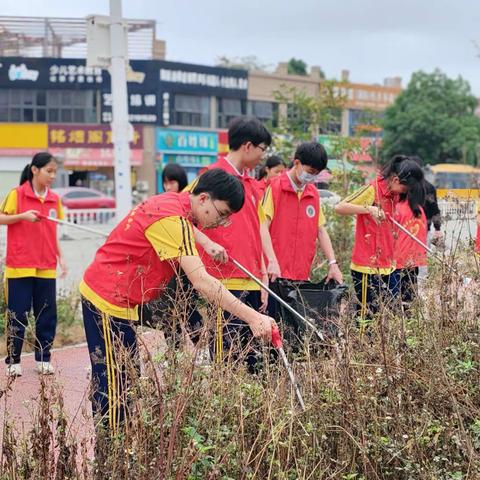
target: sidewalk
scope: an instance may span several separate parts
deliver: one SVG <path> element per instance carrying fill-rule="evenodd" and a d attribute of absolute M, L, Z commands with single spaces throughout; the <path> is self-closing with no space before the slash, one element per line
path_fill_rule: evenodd
<path fill-rule="evenodd" d="M 52 350 L 52 363 L 56 369 L 54 375 L 40 377 L 35 369 L 36 363 L 33 354 L 22 354 L 22 376 L 12 380 L 8 379 L 4 373 L 4 365 L 1 365 L 0 376 L 0 393 L 3 393 L 0 404 L 0 443 L 3 436 L 4 423 L 7 419 L 19 436 L 27 435 L 30 428 L 38 407 L 41 378 L 45 380 L 47 387 L 54 385 L 58 387 L 62 396 L 70 434 L 76 439 L 78 446 L 84 438 L 88 441 L 91 447 L 95 435 L 94 430 L 89 397 L 90 379 L 90 363 L 87 345 L 82 344 Z M 164 348 L 163 335 L 156 331 L 148 330 L 140 336 L 152 353 Z M 5 391 L 8 384 L 9 390 Z"/>
<path fill-rule="evenodd" d="M 88 396 L 89 387 L 90 365 L 87 346 L 83 343 L 82 345 L 67 347 L 52 352 L 52 362 L 56 371 L 54 375 L 40 377 L 35 370 L 36 364 L 33 353 L 22 355 L 22 367 L 23 375 L 13 380 L 9 380 L 4 374 L 4 365 L 0 373 L 0 388 L 3 393 L 8 383 L 11 388 L 3 395 L 0 413 L 0 429 L 3 430 L 5 419 L 19 432 L 28 431 L 38 407 L 39 394 L 41 378 L 45 380 L 47 387 L 54 385 L 58 386 L 63 396 L 64 405 L 71 433 L 79 440 L 83 438 L 91 438 L 93 434 L 93 424 L 91 416 L 91 408 Z"/>

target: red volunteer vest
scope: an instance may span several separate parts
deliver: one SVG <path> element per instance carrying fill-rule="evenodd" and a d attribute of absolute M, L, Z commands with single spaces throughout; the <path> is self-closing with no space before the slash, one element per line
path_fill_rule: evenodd
<path fill-rule="evenodd" d="M 9 225 L 7 231 L 7 243 L 6 266 L 14 268 L 56 269 L 58 252 L 57 245 L 57 226 L 55 222 L 45 220 L 34 223 L 22 221 Z M 59 197 L 49 189 L 45 199 L 42 203 L 36 196 L 29 181 L 16 188 L 17 196 L 17 213 L 22 213 L 29 210 L 37 210 L 43 215 L 57 217 Z"/>
<path fill-rule="evenodd" d="M 255 186 L 256 185 L 258 190 L 261 197 L 263 197 L 266 189 L 269 183 L 264 179 L 259 179 L 261 180 L 256 180 Z"/>
<path fill-rule="evenodd" d="M 427 264 L 427 251 L 405 233 L 398 228 L 398 235 L 395 245 L 396 269 L 411 268 L 419 266 L 423 266 Z M 413 235 L 426 244 L 427 240 L 427 221 L 423 209 L 420 217 L 415 217 L 407 201 L 402 201 L 397 204 L 396 211 L 396 220 L 403 226 Z"/>
<path fill-rule="evenodd" d="M 375 193 L 375 198 L 374 205 L 381 208 L 385 212 L 387 219 L 383 221 L 378 225 L 372 217 L 368 214 L 361 214 L 356 216 L 355 242 L 352 254 L 352 262 L 357 265 L 372 268 L 388 268 L 395 267 L 393 225 L 388 219 L 388 215 L 393 216 L 398 199 L 398 195 L 390 193 L 386 180 L 380 176 L 370 184 L 374 187 Z"/>
<path fill-rule="evenodd" d="M 258 207 L 261 197 L 255 184 L 256 180 L 246 175 L 240 176 L 225 158 L 220 158 L 217 162 L 209 166 L 209 169 L 220 168 L 228 173 L 237 177 L 243 184 L 245 191 L 245 203 L 241 210 L 231 216 L 231 226 L 208 229 L 203 231 L 210 239 L 224 247 L 227 251 L 228 255 L 235 259 L 257 277 L 261 278 L 261 270 L 262 248 L 260 232 L 260 224 L 258 216 Z M 213 261 L 209 255 L 198 245 L 199 253 L 209 274 L 219 279 L 248 278 L 242 271 L 238 269 L 230 262 L 222 264 Z"/>
<path fill-rule="evenodd" d="M 102 247 L 97 252 L 93 262 L 87 269 L 84 274 L 83 280 L 96 294 L 111 304 L 125 308 L 131 308 L 151 300 L 159 296 L 174 273 L 174 268 L 177 264 L 176 260 L 161 261 L 151 244 L 145 236 L 145 231 L 155 222 L 165 217 L 174 216 L 186 217 L 190 210 L 189 193 L 164 193 L 152 197 L 136 207 L 113 230 Z"/>
<path fill-rule="evenodd" d="M 299 200 L 285 171 L 281 175 L 272 179 L 270 185 L 274 207 L 274 215 L 270 227 L 270 232 L 273 245 L 280 267 L 282 278 L 300 281 L 308 280 L 311 267 L 316 251 L 316 242 L 318 230 L 319 206 L 320 202 L 318 192 L 314 185 L 306 185 L 303 193 Z"/>

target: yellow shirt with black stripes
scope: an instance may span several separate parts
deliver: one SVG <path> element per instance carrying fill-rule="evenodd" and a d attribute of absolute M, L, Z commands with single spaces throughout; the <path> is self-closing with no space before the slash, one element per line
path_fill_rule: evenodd
<path fill-rule="evenodd" d="M 20 268 L 5 267 L 5 278 L 20 278 L 31 277 L 51 279 L 56 278 L 56 269 Z M 0 207 L 1 212 L 8 215 L 16 215 L 18 212 L 18 201 L 17 190 L 13 188 L 4 199 Z M 60 198 L 57 205 L 57 218 L 61 220 L 64 218 L 64 213 Z M 45 201 L 45 197 L 38 196 L 39 201 L 43 203 Z"/>
<path fill-rule="evenodd" d="M 364 207 L 373 206 L 375 202 L 375 190 L 373 185 L 368 185 L 359 189 L 343 200 L 342 203 L 348 203 L 350 204 Z M 395 267 L 383 268 L 374 268 L 358 265 L 352 262 L 350 266 L 351 270 L 363 273 L 379 275 L 388 275 L 394 271 Z"/>
<path fill-rule="evenodd" d="M 269 185 L 266 190 L 262 201 L 262 205 L 265 215 L 268 219 L 273 220 L 275 212 L 275 208 L 271 188 Z M 326 224 L 326 220 L 320 201 L 319 206 L 318 227 L 322 227 Z M 303 194 L 303 190 L 297 190 L 297 195 L 299 202 Z"/>
<path fill-rule="evenodd" d="M 162 261 L 176 260 L 181 257 L 190 256 L 199 256 L 195 245 L 192 227 L 191 223 L 181 216 L 169 216 L 156 221 L 147 228 L 144 233 L 145 237 L 149 242 L 154 250 Z M 110 303 L 101 297 L 95 292 L 82 280 L 79 288 L 82 296 L 96 307 L 100 311 L 110 316 L 136 321 L 139 317 L 138 306 L 127 308 L 117 306 Z"/>

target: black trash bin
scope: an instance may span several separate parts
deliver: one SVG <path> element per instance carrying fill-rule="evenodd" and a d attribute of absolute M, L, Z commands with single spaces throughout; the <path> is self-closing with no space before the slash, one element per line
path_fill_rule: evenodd
<path fill-rule="evenodd" d="M 346 297 L 348 287 L 344 284 L 339 284 L 334 281 L 326 282 L 325 279 L 318 283 L 304 282 L 295 282 L 281 279 L 276 282 L 276 291 L 282 299 L 303 316 L 316 325 L 319 330 L 327 338 L 335 337 L 339 332 L 335 320 L 339 317 L 342 300 Z M 306 336 L 310 337 L 312 333 L 310 328 L 296 316 L 279 303 L 279 313 L 285 329 L 284 336 L 291 346 L 296 349 L 302 345 Z"/>

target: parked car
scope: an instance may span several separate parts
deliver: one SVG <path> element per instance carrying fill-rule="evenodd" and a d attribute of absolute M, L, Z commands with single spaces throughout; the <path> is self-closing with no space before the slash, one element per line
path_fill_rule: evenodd
<path fill-rule="evenodd" d="M 321 203 L 325 204 L 323 205 L 333 206 L 340 202 L 341 199 L 339 195 L 329 190 L 322 189 L 318 189 L 318 190 L 320 197 Z"/>
<path fill-rule="evenodd" d="M 106 195 L 100 191 L 84 187 L 68 187 L 55 189 L 54 191 L 61 199 L 63 206 L 69 209 L 90 209 L 113 208 L 117 206 L 114 198 Z"/>

